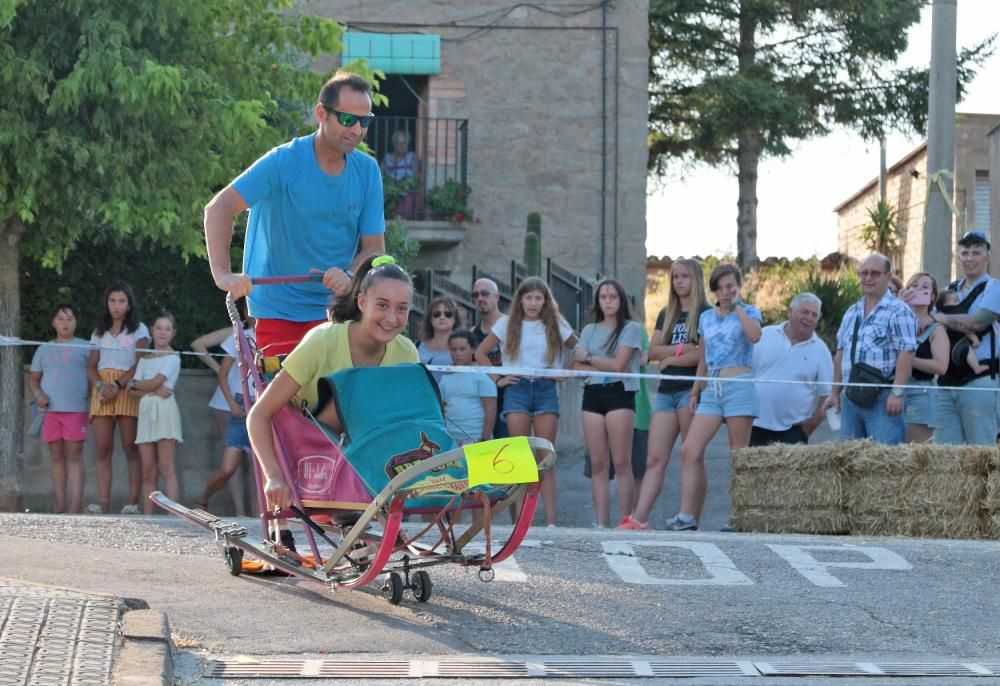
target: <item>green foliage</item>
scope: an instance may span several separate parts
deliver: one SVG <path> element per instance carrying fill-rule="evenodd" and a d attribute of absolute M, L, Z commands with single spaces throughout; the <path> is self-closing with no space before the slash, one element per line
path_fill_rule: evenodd
<path fill-rule="evenodd" d="M 862 241 L 869 250 L 880 253 L 892 259 L 900 253 L 905 239 L 904 231 L 898 222 L 896 210 L 880 199 L 875 206 L 868 209 L 869 223 L 862 228 Z"/>
<path fill-rule="evenodd" d="M 756 200 L 753 191 L 759 157 L 788 155 L 794 142 L 826 134 L 835 126 L 847 126 L 871 141 L 894 129 L 923 132 L 928 109 L 928 69 L 898 69 L 893 65 L 907 47 L 907 30 L 917 22 L 924 0 L 650 0 L 649 127 L 649 168 L 655 175 L 664 175 L 672 162 L 736 166 L 742 178 L 752 180 L 741 188 L 740 206 L 748 209 L 738 223 L 739 263 L 745 268 L 756 264 Z M 994 36 L 958 55 L 958 97 L 993 50 Z"/>
<path fill-rule="evenodd" d="M 539 276 L 541 273 L 541 215 L 537 212 L 532 212 L 527 215 L 523 260 L 529 274 L 533 276 Z"/>
<path fill-rule="evenodd" d="M 469 186 L 456 180 L 449 180 L 444 183 L 430 189 L 426 195 L 427 204 L 433 214 L 459 223 L 473 221 L 474 215 L 473 211 L 468 205 L 468 197 L 471 193 Z"/>
<path fill-rule="evenodd" d="M 104 289 L 113 281 L 124 280 L 133 287 L 142 321 L 149 326 L 157 313 L 164 309 L 173 313 L 177 321 L 177 334 L 171 346 L 178 350 L 189 350 L 192 339 L 229 324 L 224 304 L 225 294 L 215 288 L 206 259 L 186 261 L 179 250 L 123 245 L 92 245 L 79 248 L 64 263 L 60 272 L 44 267 L 37 259 L 24 259 L 21 270 L 22 336 L 29 340 L 48 340 L 54 337 L 51 323 L 53 306 L 67 301 L 79 309 L 76 335 L 88 340 L 100 309 Z M 185 367 L 203 368 L 194 357 L 182 356 Z"/>
<path fill-rule="evenodd" d="M 391 176 L 382 173 L 385 217 L 393 217 L 399 204 L 409 193 L 417 188 L 418 182 L 416 178 L 412 176 L 396 181 Z"/>
<path fill-rule="evenodd" d="M 200 212 L 210 196 L 267 149 L 307 130 L 305 117 L 326 75 L 307 68 L 309 57 L 340 51 L 340 27 L 334 21 L 290 12 L 291 0 L 179 0 L 151 3 L 126 0 L 67 0 L 61 3 L 31 0 L 14 5 L 13 19 L 0 31 L 0 219 L 18 215 L 29 225 L 22 241 L 25 255 L 46 266 L 59 267 L 74 248 L 93 241 L 111 245 L 122 242 L 162 244 L 186 256 L 204 254 Z M 10 0 L 2 0 L 0 26 L 9 14 Z"/>
<path fill-rule="evenodd" d="M 862 295 L 861 285 L 853 270 L 845 269 L 835 274 L 824 274 L 816 270 L 793 283 L 786 304 L 786 308 L 794 295 L 803 292 L 810 292 L 819 297 L 823 304 L 820 321 L 816 332 L 827 344 L 832 352 L 836 350 L 836 335 L 840 324 L 848 308 L 860 299 Z"/>
<path fill-rule="evenodd" d="M 395 219 L 387 220 L 385 238 L 386 252 L 394 257 L 398 263 L 408 270 L 412 268 L 412 261 L 418 253 L 420 245 L 418 241 L 411 239 L 408 235 L 406 222 L 401 219 Z"/>

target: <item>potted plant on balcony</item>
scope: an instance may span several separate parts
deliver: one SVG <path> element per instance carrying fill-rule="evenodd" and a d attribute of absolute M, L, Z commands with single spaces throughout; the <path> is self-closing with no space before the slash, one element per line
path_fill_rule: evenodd
<path fill-rule="evenodd" d="M 446 220 L 458 223 L 469 222 L 473 221 L 473 210 L 468 206 L 467 201 L 471 191 L 467 185 L 455 180 L 449 180 L 442 184 L 434 187 L 429 190 L 426 197 L 428 207 L 433 218 Z"/>

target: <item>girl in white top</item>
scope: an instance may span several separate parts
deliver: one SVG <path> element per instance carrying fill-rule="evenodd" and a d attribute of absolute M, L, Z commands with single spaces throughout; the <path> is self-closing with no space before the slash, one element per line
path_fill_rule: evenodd
<path fill-rule="evenodd" d="M 531 277 L 521 282 L 515 294 L 510 315 L 499 319 L 477 349 L 476 362 L 483 366 L 490 367 L 488 352 L 500 345 L 503 366 L 537 369 L 561 368 L 564 348 L 572 349 L 577 344 L 577 337 L 562 317 L 548 285 L 541 278 Z M 537 436 L 555 443 L 559 411 L 559 401 L 555 381 L 552 377 L 541 378 L 491 375 L 499 388 L 505 388 L 502 414 L 511 436 Z M 556 494 L 555 471 L 549 471 L 543 481 L 541 490 L 547 525 L 556 525 Z"/>
<path fill-rule="evenodd" d="M 112 476 L 112 457 L 114 446 L 114 428 L 118 425 L 122 448 L 127 461 L 129 486 L 128 501 L 121 514 L 139 514 L 138 504 L 141 486 L 141 468 L 138 449 L 135 444 L 138 408 L 137 402 L 127 391 L 136 368 L 137 350 L 147 349 L 149 342 L 149 330 L 140 320 L 132 289 L 124 281 L 109 285 L 104 294 L 103 306 L 91 338 L 91 344 L 95 346 L 88 358 L 87 373 L 93 389 L 91 398 L 90 413 L 95 442 L 98 503 L 89 505 L 86 509 L 87 514 L 109 513 Z"/>
<path fill-rule="evenodd" d="M 141 454 L 143 490 L 147 496 L 157 488 L 157 477 L 162 476 L 167 497 L 175 501 L 179 500 L 179 484 L 174 464 L 177 443 L 182 441 L 180 411 L 172 394 L 180 371 L 180 356 L 169 346 L 175 334 L 175 320 L 171 314 L 164 312 L 154 320 L 152 329 L 153 352 L 140 360 L 135 375 L 130 384 L 130 392 L 139 399 L 138 431 L 136 440 Z M 148 515 L 153 513 L 153 504 L 147 497 L 144 501 L 144 513 Z"/>

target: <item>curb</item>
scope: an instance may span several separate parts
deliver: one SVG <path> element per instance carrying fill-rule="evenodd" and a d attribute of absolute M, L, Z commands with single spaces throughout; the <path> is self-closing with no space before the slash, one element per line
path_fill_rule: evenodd
<path fill-rule="evenodd" d="M 173 679 L 173 661 L 171 635 L 167 617 L 164 612 L 146 609 L 136 609 L 124 613 L 122 620 L 122 642 L 113 673 L 113 683 L 117 686 L 171 686 Z"/>

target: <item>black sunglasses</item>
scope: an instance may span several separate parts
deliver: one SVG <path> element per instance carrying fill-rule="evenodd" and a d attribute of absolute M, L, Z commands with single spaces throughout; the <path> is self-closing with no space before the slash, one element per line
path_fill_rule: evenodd
<path fill-rule="evenodd" d="M 353 127 L 355 123 L 360 122 L 361 128 L 368 128 L 375 116 L 372 112 L 366 115 L 357 115 L 338 111 L 327 106 L 323 105 L 324 109 L 330 114 L 335 115 L 339 124 L 348 128 Z"/>
<path fill-rule="evenodd" d="M 486 290 L 480 291 L 472 291 L 471 294 L 472 298 L 474 299 L 482 297 L 484 298 L 489 297 L 494 294 L 490 291 Z"/>
<path fill-rule="evenodd" d="M 431 315 L 435 318 L 440 318 L 442 317 L 451 319 L 454 315 L 454 313 L 450 311 L 436 311 Z"/>

